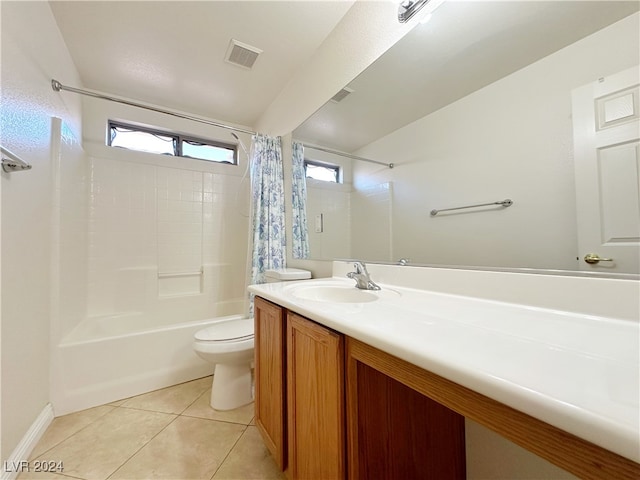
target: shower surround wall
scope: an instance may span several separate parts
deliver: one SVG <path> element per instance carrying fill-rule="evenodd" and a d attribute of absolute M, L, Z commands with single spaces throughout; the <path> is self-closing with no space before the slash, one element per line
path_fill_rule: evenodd
<path fill-rule="evenodd" d="M 238 313 L 242 311 L 248 228 L 248 220 L 240 215 L 236 204 L 235 195 L 240 186 L 240 177 L 133 163 L 113 159 L 91 157 L 91 200 L 89 208 L 89 274 L 88 319 L 141 312 L 142 327 L 150 319 L 154 325 L 181 322 Z"/>
<path fill-rule="evenodd" d="M 87 315 L 62 336 L 52 353 L 54 367 L 52 397 L 57 416 L 210 374 L 211 367 L 196 356 L 191 346 L 194 332 L 216 321 L 220 317 L 243 312 L 248 221 L 237 210 L 236 192 L 243 191 L 241 177 L 178 169 L 89 156 L 88 263 Z"/>
<path fill-rule="evenodd" d="M 364 258 L 370 261 L 392 261 L 392 211 L 393 189 L 392 181 L 358 189 L 353 189 L 353 185 L 349 183 L 336 184 L 307 178 L 307 212 L 311 258 L 318 259 L 333 259 Z M 318 224 L 317 217 L 322 216 Z"/>
<path fill-rule="evenodd" d="M 352 161 L 345 157 L 305 147 L 303 157 L 307 160 L 339 166 L 341 170 L 341 183 L 334 183 L 307 178 L 306 182 L 307 188 L 307 200 L 306 204 L 310 252 L 311 258 L 333 259 L 338 258 L 351 258 L 351 217 L 353 188 L 352 181 Z M 290 169 L 291 157 L 285 156 L 285 182 L 291 183 L 291 173 Z M 315 222 L 321 216 L 321 226 Z M 287 217 L 287 222 L 292 222 L 291 217 Z"/>
<path fill-rule="evenodd" d="M 313 258 L 321 258 L 325 259 L 350 257 L 350 244 L 351 204 L 352 188 L 351 184 L 330 184 L 326 182 L 307 179 L 307 217 L 309 236 L 310 253 Z"/>
<path fill-rule="evenodd" d="M 83 316 L 60 309 L 59 330 L 52 338 L 52 400 L 56 416 L 210 374 L 212 367 L 195 355 L 192 348 L 193 333 L 225 316 L 242 313 L 244 308 L 249 219 L 249 178 L 244 175 L 247 159 L 241 153 L 239 165 L 215 164 L 211 162 L 145 153 L 105 146 L 107 120 L 114 119 L 152 126 L 233 144 L 233 138 L 225 131 L 95 99 L 83 99 L 83 144 L 86 154 L 85 197 L 77 202 L 85 208 L 84 232 L 85 256 L 69 266 L 61 262 L 61 274 L 66 271 L 71 282 L 82 278 L 85 283 Z M 63 224 L 60 235 L 65 238 L 72 234 L 71 224 Z M 84 274 L 76 270 L 75 265 L 83 266 Z"/>
<path fill-rule="evenodd" d="M 52 283 L 51 302 L 51 342 L 52 347 L 58 344 L 64 335 L 72 329 L 86 317 L 88 288 L 87 282 L 88 260 L 88 162 L 80 141 L 66 122 L 58 118 L 53 118 L 51 128 L 52 192 L 52 247 L 51 278 Z"/>

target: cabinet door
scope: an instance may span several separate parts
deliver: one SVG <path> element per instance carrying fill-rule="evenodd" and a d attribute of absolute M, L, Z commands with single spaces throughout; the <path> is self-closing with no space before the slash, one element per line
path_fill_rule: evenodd
<path fill-rule="evenodd" d="M 261 298 L 255 296 L 254 303 L 255 343 L 255 423 L 263 438 L 267 447 L 272 454 L 278 467 L 283 471 L 286 467 L 286 390 L 285 336 L 284 309 Z"/>
<path fill-rule="evenodd" d="M 292 479 L 340 479 L 346 477 L 345 459 L 346 453 L 345 440 L 344 387 L 344 340 L 343 336 L 288 311 L 287 318 L 287 360 L 288 402 L 289 466 Z"/>

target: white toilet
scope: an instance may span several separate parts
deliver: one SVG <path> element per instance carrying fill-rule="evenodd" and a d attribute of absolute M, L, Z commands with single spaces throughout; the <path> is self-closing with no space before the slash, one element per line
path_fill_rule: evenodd
<path fill-rule="evenodd" d="M 236 315 L 228 317 L 222 317 L 219 322 L 197 332 L 194 336 L 194 350 L 199 357 L 215 365 L 210 403 L 211 407 L 217 410 L 231 410 L 253 402 L 253 395 L 251 365 L 254 359 L 254 318 L 244 318 Z M 308 279 L 312 277 L 309 271 L 291 268 L 277 270 L 267 270 L 265 274 L 267 283 Z"/>

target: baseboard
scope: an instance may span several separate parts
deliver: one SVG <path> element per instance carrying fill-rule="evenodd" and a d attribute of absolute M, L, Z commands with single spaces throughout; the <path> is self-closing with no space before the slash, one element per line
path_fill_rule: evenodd
<path fill-rule="evenodd" d="M 29 456 L 39 441 L 54 418 L 53 406 L 49 402 L 43 409 L 23 437 L 7 460 L 3 462 L 0 480 L 12 480 L 17 478 L 17 476 L 28 468 L 28 462 Z"/>

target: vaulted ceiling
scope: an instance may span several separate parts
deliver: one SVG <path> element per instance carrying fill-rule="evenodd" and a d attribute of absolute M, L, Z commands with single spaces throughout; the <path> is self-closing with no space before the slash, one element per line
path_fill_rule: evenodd
<path fill-rule="evenodd" d="M 296 74 L 304 70 L 311 58 L 354 4 L 354 0 L 222 1 L 65 1 L 51 0 L 50 5 L 85 88 L 252 128 Z M 427 25 L 419 25 L 349 85 L 357 91 L 339 104 L 330 103 L 294 132 L 296 139 L 351 152 L 394 130 L 620 19 L 638 10 L 640 2 L 604 0 L 598 1 L 482 1 L 446 0 Z M 224 61 L 232 38 L 262 51 L 251 70 Z M 324 73 L 329 79 L 333 72 Z"/>
<path fill-rule="evenodd" d="M 50 1 L 51 8 L 85 88 L 241 125 L 252 126 L 298 69 L 301 69 L 353 4 L 351 0 L 344 1 Z M 262 50 L 251 70 L 224 61 L 231 39 Z"/>

